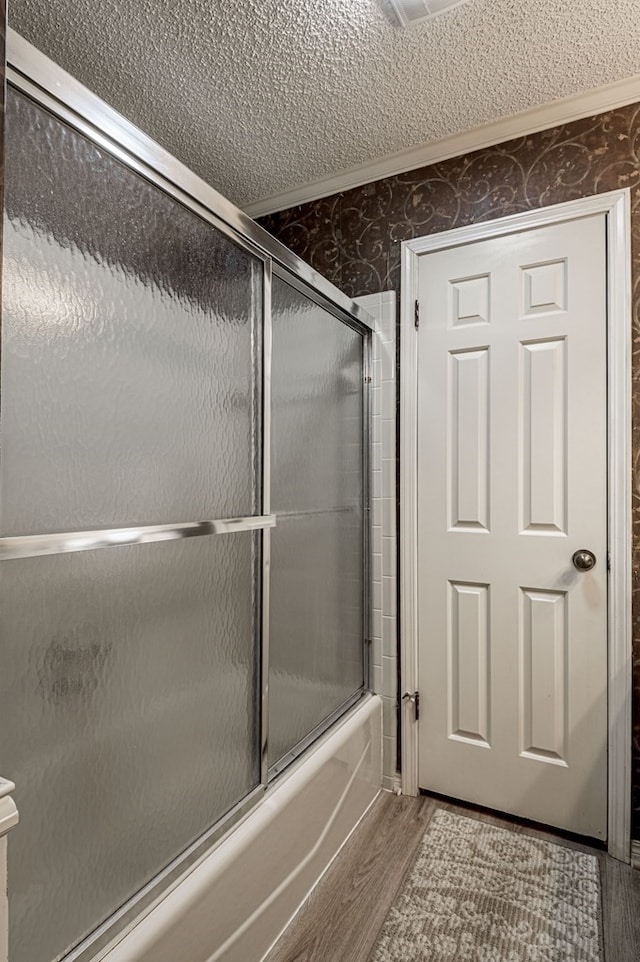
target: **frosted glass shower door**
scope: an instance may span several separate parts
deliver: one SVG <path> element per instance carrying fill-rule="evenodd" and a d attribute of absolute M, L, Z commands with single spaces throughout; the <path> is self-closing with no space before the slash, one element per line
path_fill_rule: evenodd
<path fill-rule="evenodd" d="M 258 510 L 256 481 L 259 419 L 257 382 L 262 312 L 262 262 L 206 222 L 12 87 L 8 95 L 3 302 L 2 437 L 0 522 L 3 536 L 250 515 Z"/>
<path fill-rule="evenodd" d="M 254 790 L 261 780 L 260 721 L 261 532 L 246 531 L 143 544 L 149 526 L 256 517 L 261 511 L 263 260 L 14 88 L 8 88 L 2 359 L 0 526 L 4 544 L 36 537 L 53 551 L 33 557 L 13 557 L 0 563 L 0 705 L 0 765 L 15 782 L 20 818 L 9 849 L 11 962 L 52 962 L 78 943 Z M 74 544 L 90 531 L 133 528 L 128 545 L 74 553 Z"/>
<path fill-rule="evenodd" d="M 364 589 L 363 560 L 363 336 L 278 277 L 274 277 L 272 295 L 272 507 L 278 523 L 271 535 L 269 758 L 272 767 L 363 687 Z"/>

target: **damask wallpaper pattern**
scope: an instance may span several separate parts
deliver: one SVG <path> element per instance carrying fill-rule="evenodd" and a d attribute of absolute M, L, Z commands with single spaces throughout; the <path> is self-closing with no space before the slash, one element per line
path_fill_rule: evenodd
<path fill-rule="evenodd" d="M 400 244 L 404 240 L 614 189 L 630 188 L 632 205 L 633 355 L 633 477 L 634 540 L 633 579 L 634 668 L 633 789 L 634 837 L 640 837 L 640 103 L 524 137 L 383 180 L 263 218 L 261 224 L 352 297 L 400 287 Z"/>
<path fill-rule="evenodd" d="M 7 20 L 7 11 L 6 0 L 0 0 L 0 115 L 2 119 L 0 122 L 0 209 L 2 209 L 4 193 L 4 115 L 6 63 L 6 42 Z M 0 259 L 2 252 L 2 226 L 0 223 Z M 0 292 L 1 290 L 1 271 L 0 273 Z"/>

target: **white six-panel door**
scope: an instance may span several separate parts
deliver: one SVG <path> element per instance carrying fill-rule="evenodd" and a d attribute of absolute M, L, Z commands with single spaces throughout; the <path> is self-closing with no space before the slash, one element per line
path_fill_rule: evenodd
<path fill-rule="evenodd" d="M 590 836 L 607 837 L 607 595 L 606 280 L 605 214 L 596 215 L 422 255 L 419 270 L 420 325 L 418 338 L 418 604 L 420 717 L 419 787 Z M 578 549 L 588 549 L 597 559 L 592 571 L 577 570 L 571 558 Z"/>

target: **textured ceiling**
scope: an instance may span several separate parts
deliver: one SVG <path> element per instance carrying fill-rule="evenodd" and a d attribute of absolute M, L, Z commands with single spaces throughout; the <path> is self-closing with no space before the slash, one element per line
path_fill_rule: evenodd
<path fill-rule="evenodd" d="M 160 0 L 11 0 L 8 10 L 12 27 L 240 206 L 410 147 L 418 145 L 566 96 L 640 73 L 640 0 L 472 0 L 435 19 L 403 29 L 395 25 L 382 0 Z"/>

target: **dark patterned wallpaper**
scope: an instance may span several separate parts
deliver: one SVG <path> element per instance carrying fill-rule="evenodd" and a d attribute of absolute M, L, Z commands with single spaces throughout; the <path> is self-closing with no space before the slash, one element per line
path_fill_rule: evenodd
<path fill-rule="evenodd" d="M 4 162 L 4 133 L 5 83 L 6 43 L 7 15 L 6 0 L 0 0 L 0 119 L 0 210 L 3 210 Z M 0 222 L 0 265 L 2 262 L 2 225 Z M 2 273 L 0 268 L 0 295 L 1 293 L 1 281 Z"/>
<path fill-rule="evenodd" d="M 555 128 L 383 180 L 264 218 L 260 223 L 352 297 L 400 287 L 400 245 L 403 240 L 627 186 L 632 192 L 633 324 L 633 432 L 634 584 L 633 607 L 634 639 L 634 786 L 633 791 L 634 837 L 640 838 L 640 103 Z"/>

